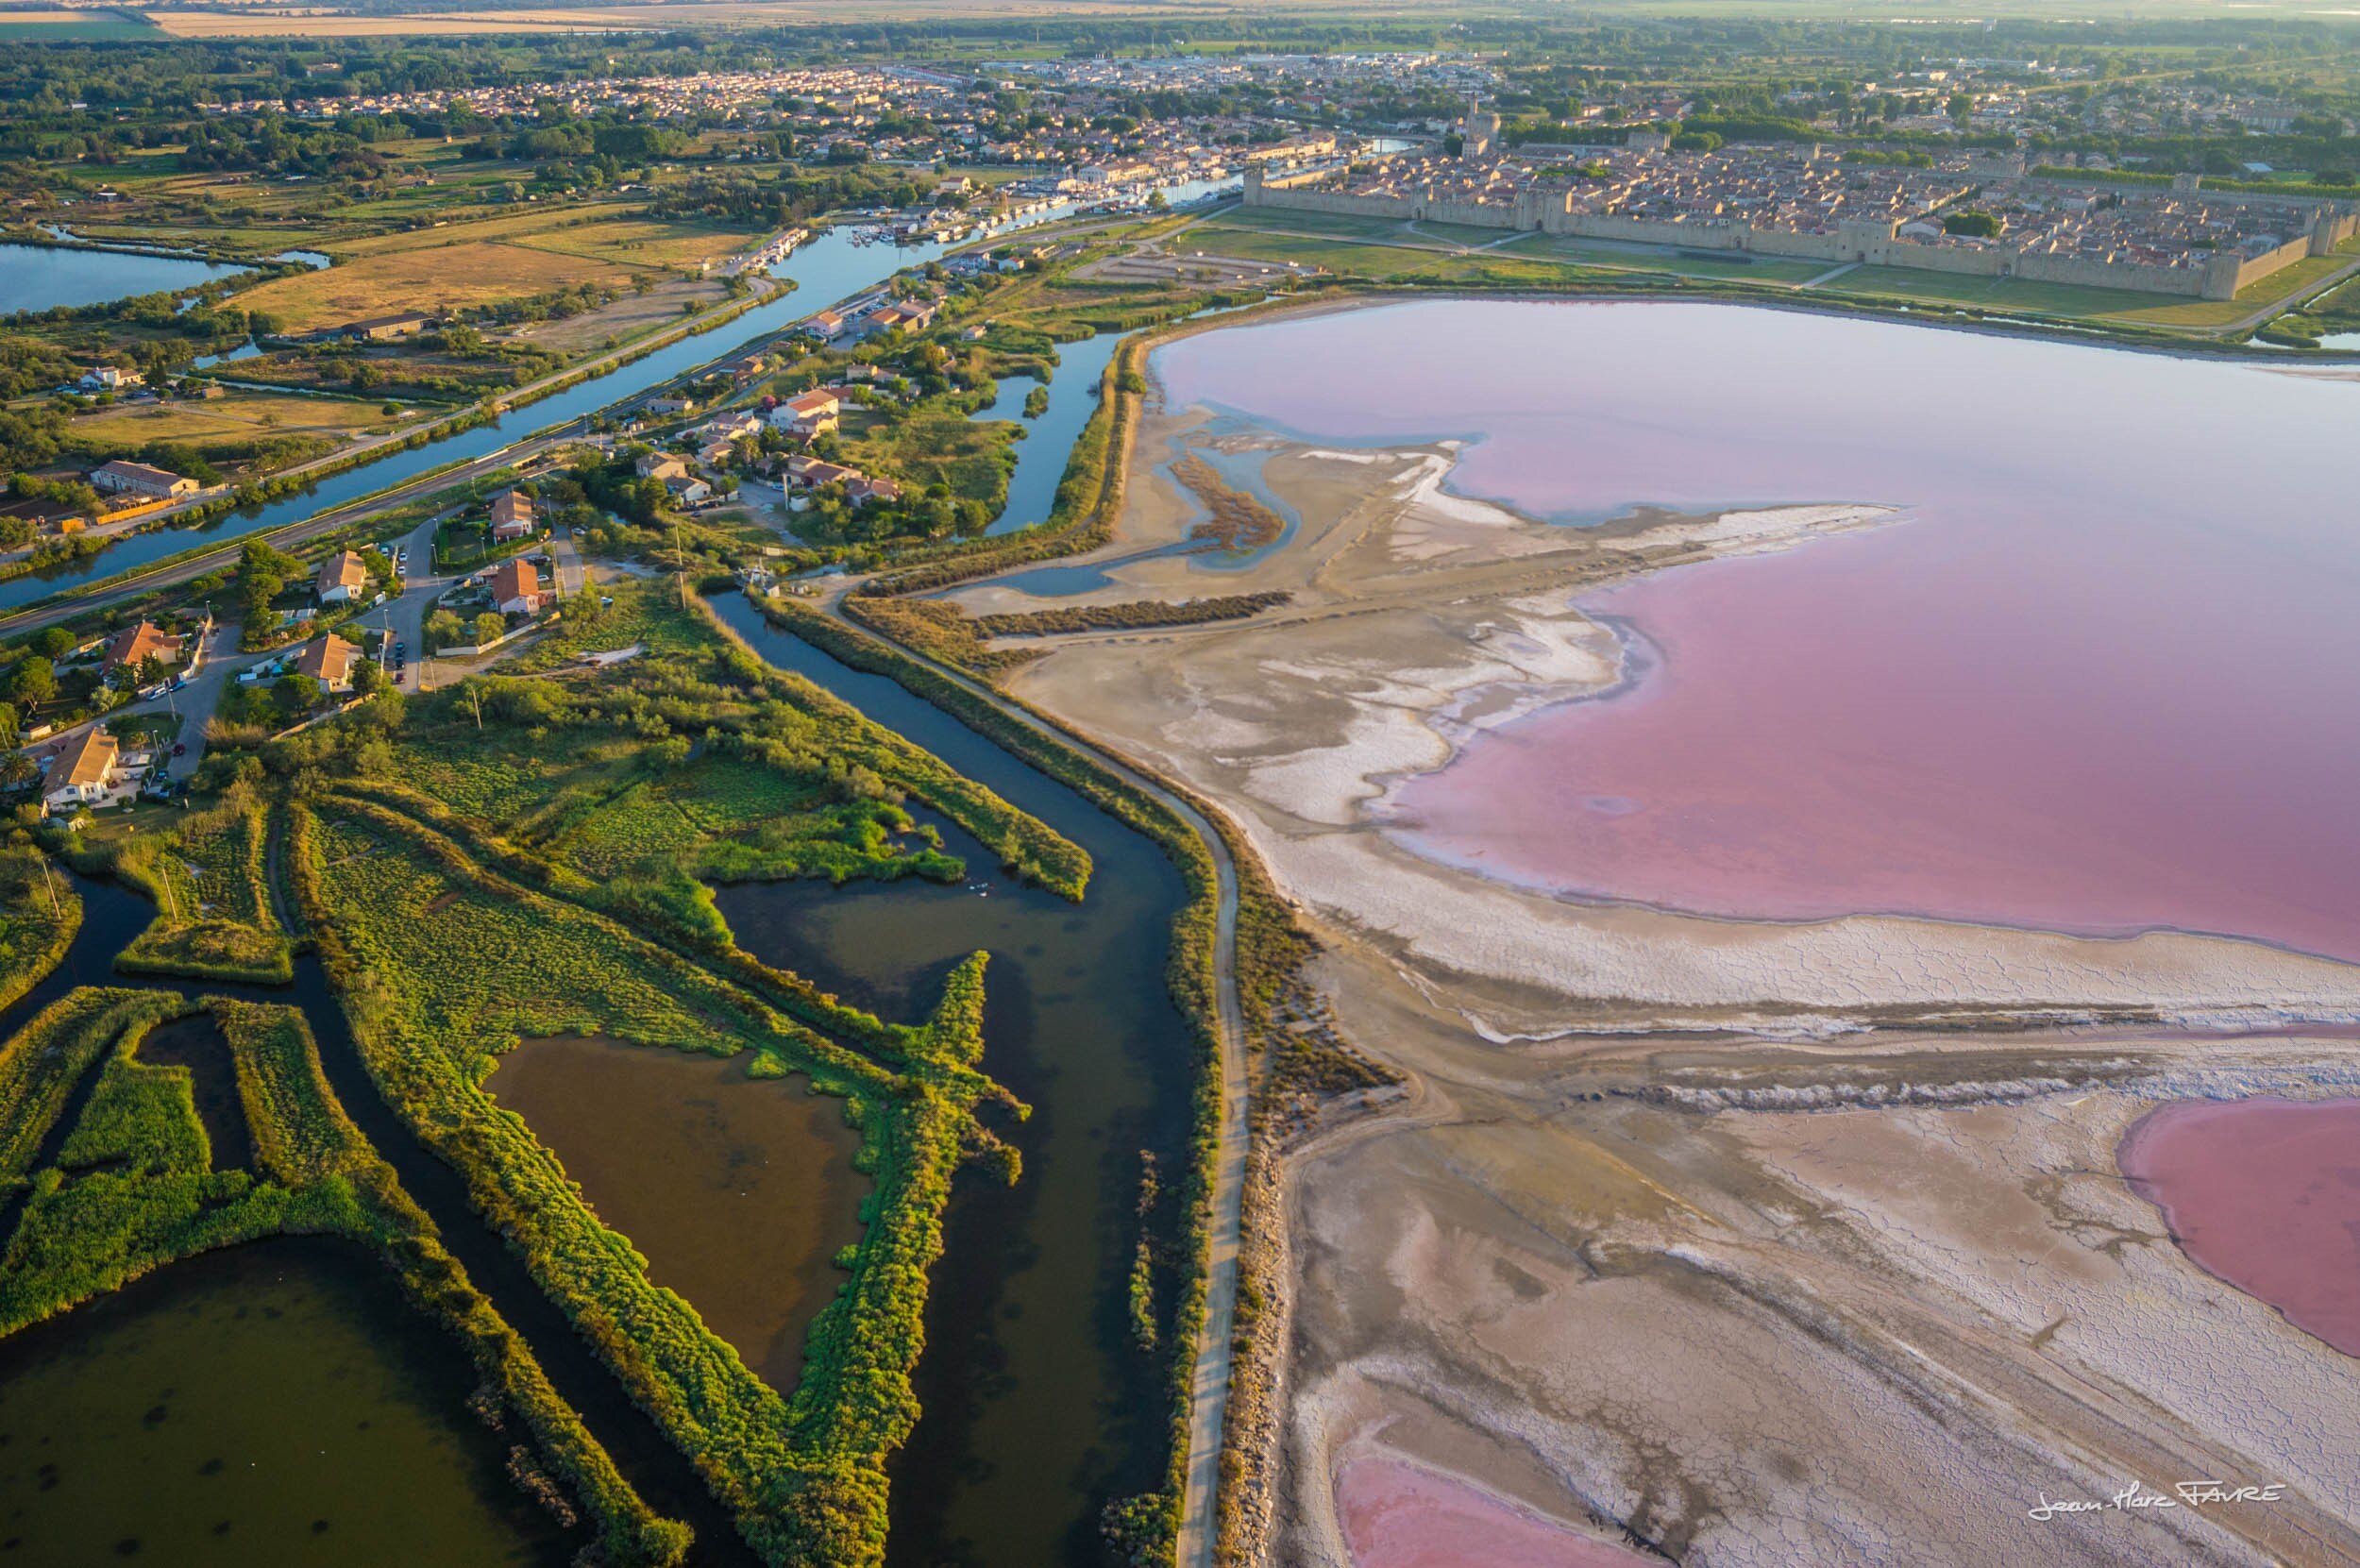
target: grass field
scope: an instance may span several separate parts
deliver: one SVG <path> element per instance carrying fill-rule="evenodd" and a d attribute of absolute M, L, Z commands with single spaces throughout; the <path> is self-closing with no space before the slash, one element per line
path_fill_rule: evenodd
<path fill-rule="evenodd" d="M 954 409 L 920 406 L 899 423 L 879 428 L 873 434 L 849 434 L 843 445 L 847 462 L 879 473 L 894 475 L 919 488 L 945 483 L 954 497 L 978 498 L 996 505 L 1005 497 L 1006 473 L 999 454 L 1004 449 L 1004 428 L 993 422 L 975 422 Z"/>
<path fill-rule="evenodd" d="M 240 296 L 245 308 L 276 314 L 289 330 L 304 331 L 409 309 L 441 313 L 586 283 L 630 284 L 630 271 L 615 264 L 513 244 L 445 239 L 438 235 L 432 242 L 409 248 L 380 248 L 332 268 L 274 280 Z"/>
<path fill-rule="evenodd" d="M 400 419 L 382 414 L 380 402 L 319 396 L 288 396 L 232 390 L 218 399 L 118 407 L 75 419 L 71 428 L 77 437 L 113 440 L 131 449 L 155 441 L 185 442 L 202 447 L 210 443 L 243 442 L 272 436 L 317 434 L 340 438 L 379 431 L 398 424 Z"/>
<path fill-rule="evenodd" d="M 19 10 L 0 12 L 0 44 L 26 42 L 153 41 L 162 36 L 155 26 L 128 12 L 109 10 Z"/>
<path fill-rule="evenodd" d="M 1317 238 L 1305 234 L 1270 232 L 1256 227 L 1232 227 L 1225 219 L 1194 228 L 1182 238 L 1182 248 L 1202 248 L 1211 253 L 1239 259 L 1287 262 L 1386 279 L 1435 264 L 1454 253 L 1435 244 L 1420 247 L 1389 244 L 1353 237 Z M 1400 225 L 1390 225 L 1389 231 L 1399 234 Z"/>
<path fill-rule="evenodd" d="M 618 343 L 660 328 L 677 325 L 683 318 L 683 306 L 709 307 L 724 297 L 724 286 L 716 281 L 684 281 L 670 278 L 643 295 L 630 295 L 597 309 L 562 320 L 527 324 L 507 334 L 505 340 L 565 355 L 591 352 L 612 341 Z"/>
<path fill-rule="evenodd" d="M 633 30 L 654 26 L 653 21 L 569 23 L 556 20 L 522 20 L 504 16 L 423 15 L 369 16 L 257 10 L 230 12 L 172 10 L 148 13 L 148 19 L 175 39 L 208 39 L 277 37 L 340 38 L 396 38 L 544 33 L 594 26 Z"/>
<path fill-rule="evenodd" d="M 1575 264 L 1696 278 L 1794 285 L 1803 283 L 1830 270 L 1829 263 L 1759 257 L 1751 261 L 1690 255 L 1668 249 L 1613 245 L 1573 237 L 1532 234 L 1500 246 L 1497 254 L 1560 261 Z"/>
<path fill-rule="evenodd" d="M 553 228 L 519 236 L 514 243 L 559 253 L 620 263 L 694 269 L 708 261 L 716 263 L 748 245 L 750 237 L 744 232 L 698 226 L 618 217 L 593 224 Z"/>
<path fill-rule="evenodd" d="M 1823 263 L 1768 259 L 1746 261 L 1686 256 L 1670 249 L 1616 245 L 1576 238 L 1424 222 L 1410 225 L 1390 220 L 1297 212 L 1250 213 L 1241 210 L 1191 228 L 1179 244 L 1251 260 L 1286 261 L 1387 279 L 1430 273 L 1439 279 L 1514 280 L 1519 270 L 1503 264 L 1514 261 L 1528 264 L 1535 281 L 1562 281 L 1563 270 L 1581 268 L 1790 285 L 1798 284 L 1829 270 Z M 1464 246 L 1480 254 L 1466 255 L 1453 247 Z"/>

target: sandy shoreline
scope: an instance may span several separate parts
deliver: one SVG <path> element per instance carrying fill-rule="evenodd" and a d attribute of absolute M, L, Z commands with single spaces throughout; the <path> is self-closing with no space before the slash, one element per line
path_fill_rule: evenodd
<path fill-rule="evenodd" d="M 1104 569 L 1106 582 L 1067 598 L 986 582 L 947 594 L 976 613 L 1284 589 L 1292 602 L 1242 622 L 1058 637 L 1009 683 L 1023 698 L 1181 782 L 1230 817 L 1327 949 L 1311 972 L 1350 1038 L 1412 1078 L 1402 1102 L 1291 1152 L 1281 1168 L 1290 1331 L 1261 1466 L 1273 1484 L 1259 1561 L 1385 1565 L 1371 1520 L 1443 1541 L 1489 1509 L 1570 1552 L 1644 1549 L 1692 1563 L 2360 1563 L 2354 1364 L 2192 1265 L 2114 1167 L 2115 1145 L 2134 1120 L 2169 1100 L 2262 1093 L 2335 1097 L 2360 1089 L 2360 1037 L 2302 1025 L 2360 1020 L 2360 968 L 2231 937 L 2164 932 L 2111 938 L 1879 914 L 1776 924 L 1553 897 L 1411 851 L 1388 815 L 1399 783 L 1445 765 L 1471 738 L 1543 707 L 1612 691 L 1644 650 L 1575 601 L 1635 574 L 1911 521 L 1892 507 L 1843 501 L 1555 526 L 1447 489 L 1458 444 L 1300 442 L 1196 410 L 1151 408 L 1140 423 L 1128 508 L 1104 549 L 1062 564 Z M 1233 573 L 1167 553 L 1198 514 L 1159 468 L 1191 444 L 1261 455 L 1263 481 L 1298 521 L 1287 546 Z M 2284 1483 L 2273 1506 L 2035 1514 L 2043 1499 L 2099 1498 L 2198 1476 Z"/>
<path fill-rule="evenodd" d="M 1651 568 L 1799 546 L 1830 532 L 1907 523 L 1891 507 L 1834 504 L 1629 520 L 1595 530 L 1545 525 L 1442 489 L 1454 450 L 1448 445 L 1345 451 L 1265 440 L 1269 485 L 1303 520 L 1291 547 L 1244 573 L 1207 574 L 1188 556 L 1135 557 L 1184 534 L 1191 504 L 1162 478 L 1141 485 L 1112 543 L 1076 565 L 1110 565 L 1105 587 L 1053 599 L 990 582 L 954 596 L 973 612 L 1283 588 L 1297 603 L 1244 623 L 1070 640 L 1014 678 L 1013 690 L 1174 775 L 1232 811 L 1287 894 L 1458 998 L 1472 1026 L 1497 1039 L 1714 1020 L 1753 1027 L 1841 1028 L 1843 1017 L 1879 1010 L 1944 1017 L 1981 1011 L 2318 1020 L 2360 1019 L 2360 969 L 2250 942 L 2170 932 L 2100 938 L 1883 914 L 1790 923 L 1729 919 L 1554 896 L 1469 872 L 1407 850 L 1389 830 L 1389 798 L 1399 781 L 1444 767 L 1476 732 L 1614 687 L 1628 649 L 1616 631 L 1574 608 L 1578 592 Z M 1143 453 L 1201 438 L 1205 418 L 1192 411 L 1143 422 Z"/>

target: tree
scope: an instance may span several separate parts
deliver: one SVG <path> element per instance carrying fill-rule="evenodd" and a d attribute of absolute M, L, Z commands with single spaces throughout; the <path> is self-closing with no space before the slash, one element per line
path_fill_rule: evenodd
<path fill-rule="evenodd" d="M 450 611 L 438 609 L 429 615 L 425 624 L 425 638 L 430 646 L 438 649 L 458 645 L 465 633 L 464 624 L 458 615 Z"/>
<path fill-rule="evenodd" d="M 273 687 L 273 695 L 278 710 L 284 720 L 293 721 L 305 716 L 317 706 L 321 699 L 321 687 L 316 680 L 305 676 L 291 674 L 278 680 Z"/>
<path fill-rule="evenodd" d="M 57 691 L 57 683 L 51 660 L 33 654 L 21 661 L 10 679 L 8 690 L 9 699 L 21 708 L 31 708 L 53 700 Z"/>
<path fill-rule="evenodd" d="M 356 695 L 366 697 L 374 696 L 387 685 L 387 678 L 381 666 L 373 660 L 362 658 L 355 661 L 351 672 L 352 688 Z"/>
<path fill-rule="evenodd" d="M 476 646 L 480 647 L 495 641 L 504 633 L 506 627 L 504 617 L 496 612 L 486 611 L 476 615 L 473 625 Z"/>
<path fill-rule="evenodd" d="M 259 539 L 248 541 L 242 549 L 238 573 L 244 618 L 250 629 L 261 627 L 272 616 L 272 603 L 289 582 L 303 573 L 302 562 Z"/>
<path fill-rule="evenodd" d="M 63 657 L 75 649 L 77 641 L 73 633 L 61 626 L 53 626 L 42 631 L 34 638 L 31 646 L 34 652 L 52 660 Z"/>
<path fill-rule="evenodd" d="M 1953 93 L 1947 102 L 1947 110 L 1949 118 L 1963 129 L 1969 124 L 1974 107 L 1974 101 L 1971 95 L 1964 92 Z"/>
<path fill-rule="evenodd" d="M 0 759 L 0 787 L 17 789 L 31 784 L 40 777 L 40 769 L 36 761 L 28 752 L 11 750 Z"/>

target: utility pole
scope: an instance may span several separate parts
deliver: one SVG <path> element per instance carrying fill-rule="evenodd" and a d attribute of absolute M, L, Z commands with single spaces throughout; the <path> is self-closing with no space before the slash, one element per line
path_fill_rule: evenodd
<path fill-rule="evenodd" d="M 61 906 L 54 885 L 54 881 L 46 853 L 41 853 L 40 862 L 43 874 L 44 885 L 53 907 L 53 918 L 62 924 L 62 915 Z"/>
<path fill-rule="evenodd" d="M 480 688 L 470 685 L 468 692 L 477 728 L 480 731 L 482 727 Z"/>
<path fill-rule="evenodd" d="M 672 543 L 675 558 L 675 578 L 682 609 L 686 612 L 688 605 L 684 578 L 684 558 L 682 553 L 680 543 L 679 517 L 675 513 L 671 524 Z"/>

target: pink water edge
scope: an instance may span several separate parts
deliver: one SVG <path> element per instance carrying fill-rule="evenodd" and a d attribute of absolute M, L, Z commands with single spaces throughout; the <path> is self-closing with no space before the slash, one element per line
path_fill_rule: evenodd
<path fill-rule="evenodd" d="M 2295 1103 L 2267 1096 L 2235 1101 L 2178 1103 L 2152 1112 L 2134 1125 L 2117 1151 L 2119 1167 L 2135 1190 L 2158 1206 L 2181 1249 L 2204 1271 L 2279 1309 L 2291 1323 L 2347 1355 L 2360 1356 L 2360 1099 Z"/>
<path fill-rule="evenodd" d="M 1357 1458 L 1346 1463 L 1335 1483 L 1338 1508 L 1354 1568 L 1631 1568 L 1659 1560 L 1548 1523 L 1463 1483 L 1408 1464 L 1384 1458 Z"/>
<path fill-rule="evenodd" d="M 2076 346 L 1722 306 L 1454 301 L 1340 313 L 1197 336 L 1158 350 L 1157 372 L 1175 402 L 1204 401 L 1328 442 L 1468 438 L 1455 485 L 1542 516 L 1592 521 L 1641 503 L 1694 512 L 1753 505 L 1871 501 L 1903 508 L 1897 525 L 1654 574 L 1578 601 L 1622 636 L 1628 678 L 1609 694 L 1558 703 L 1473 738 L 1446 768 L 1399 783 L 1377 811 L 1419 852 L 1546 891 L 1743 918 L 1805 919 L 1885 912 L 2117 936 L 2157 928 L 2232 934 L 2360 961 L 2360 386 L 2271 370 Z"/>

